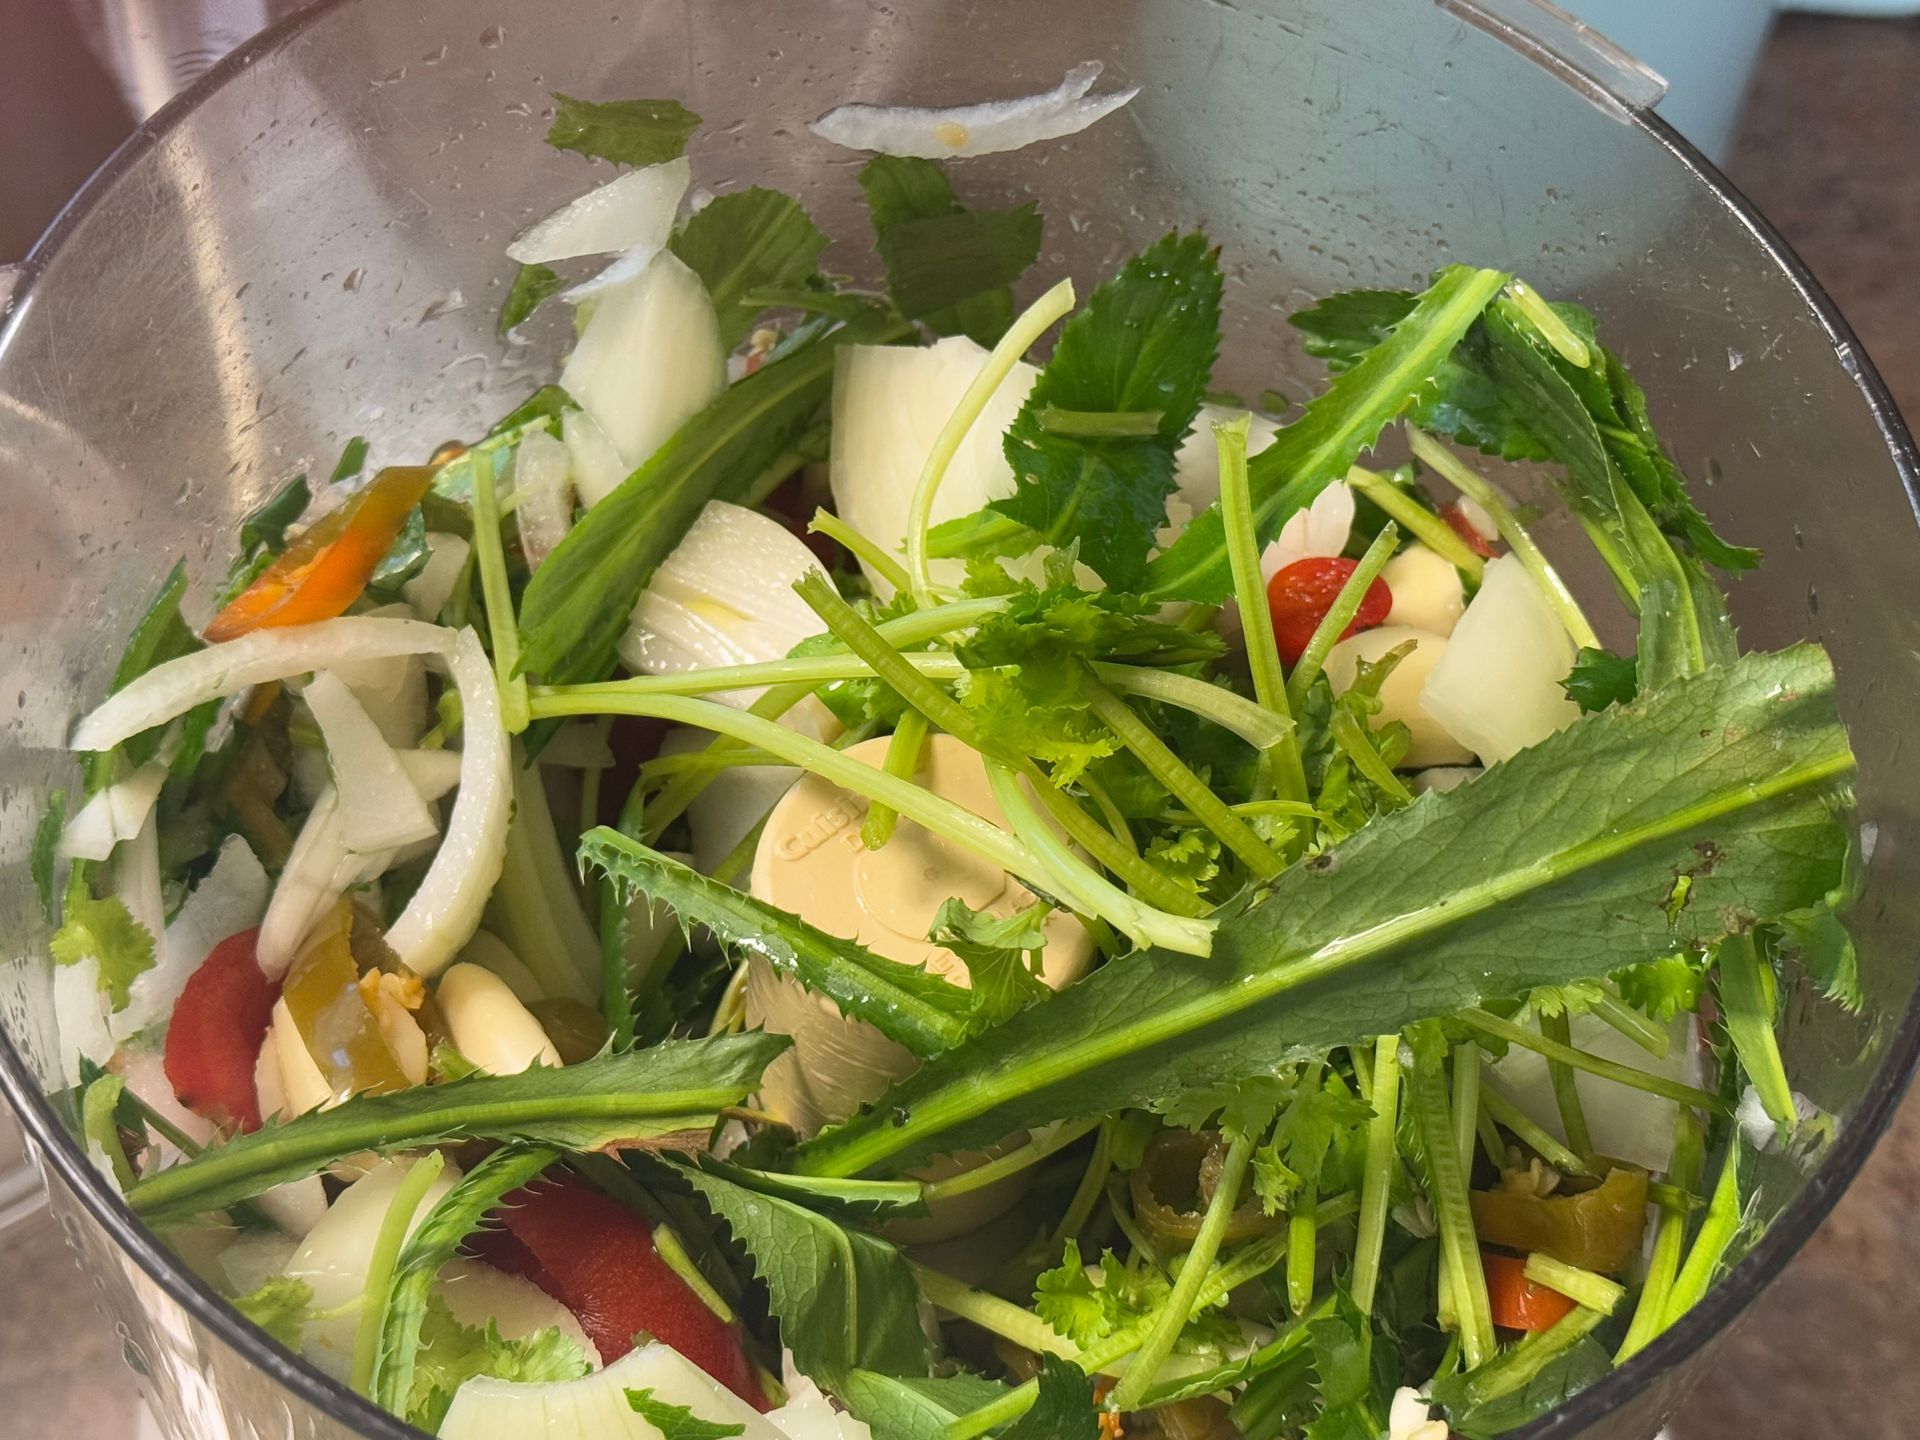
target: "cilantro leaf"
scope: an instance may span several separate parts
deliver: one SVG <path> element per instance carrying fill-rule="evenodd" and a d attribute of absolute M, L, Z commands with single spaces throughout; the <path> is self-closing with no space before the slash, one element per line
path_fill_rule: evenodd
<path fill-rule="evenodd" d="M 230 1304 L 248 1321 L 264 1331 L 285 1349 L 298 1354 L 304 1325 L 311 1317 L 313 1291 L 306 1281 L 279 1274 L 270 1278 L 249 1294 L 231 1299 Z"/>
<path fill-rule="evenodd" d="M 1195 827 L 1176 831 L 1163 832 L 1150 838 L 1144 850 L 1144 858 L 1157 871 L 1198 896 L 1205 898 L 1211 883 L 1220 872 L 1221 842 L 1212 833 L 1202 828 Z"/>
<path fill-rule="evenodd" d="M 70 887 L 66 901 L 64 922 L 48 944 L 57 965 L 76 965 L 91 955 L 97 964 L 99 991 L 109 996 L 113 1012 L 124 1010 L 129 1003 L 131 983 L 155 964 L 155 941 L 149 930 L 134 919 L 119 897 L 94 898 L 82 887 Z"/>
<path fill-rule="evenodd" d="M 656 1400 L 652 1388 L 625 1390 L 628 1405 L 650 1425 L 660 1432 L 661 1440 L 722 1440 L 745 1433 L 745 1424 L 711 1421 L 694 1415 L 690 1408 Z"/>
<path fill-rule="evenodd" d="M 578 1343 L 553 1326 L 514 1341 L 502 1338 L 496 1322 L 490 1319 L 483 1329 L 461 1324 L 437 1292 L 429 1301 L 422 1327 L 420 1350 L 407 1403 L 406 1420 L 430 1434 L 437 1433 L 460 1386 L 473 1377 L 486 1376 L 517 1383 L 536 1384 L 573 1380 L 588 1374 L 591 1368 Z"/>
<path fill-rule="evenodd" d="M 927 1374 L 932 1354 L 919 1321 L 920 1292 L 905 1259 L 894 1246 L 862 1230 L 849 1228 L 790 1200 L 742 1187 L 707 1171 L 687 1168 L 678 1171 L 749 1255 L 755 1274 L 766 1284 L 769 1307 L 800 1370 L 831 1389 L 835 1378 L 858 1368 L 897 1374 Z"/>
<path fill-rule="evenodd" d="M 1037 1397 L 1032 1407 L 1001 1433 L 1001 1440 L 1097 1440 L 1103 1434 L 1097 1414 L 1093 1381 L 1078 1365 L 1048 1353 L 1041 1358 Z"/>
<path fill-rule="evenodd" d="M 1008 209 L 970 209 L 959 202 L 942 167 L 930 159 L 881 155 L 868 162 L 859 173 L 891 297 L 901 313 L 944 335 L 964 334 L 989 348 L 1001 338 L 1015 315 L 1011 287 L 1037 258 L 1044 224 L 1035 204 Z"/>
<path fill-rule="evenodd" d="M 1257 1133 L 1266 1129 L 1295 1093 L 1292 1080 L 1271 1074 L 1252 1074 L 1223 1083 L 1200 1087 L 1153 1107 L 1171 1123 L 1194 1132 L 1205 1128 L 1217 1113 L 1221 1128 L 1230 1132 Z"/>
<path fill-rule="evenodd" d="M 1003 918 L 974 910 L 956 896 L 944 902 L 935 916 L 928 938 L 956 954 L 968 968 L 974 1012 L 985 1023 L 998 1023 L 1052 993 L 1042 976 L 1040 958 L 1046 944 L 1045 923 L 1049 907 L 1036 903 Z"/>
<path fill-rule="evenodd" d="M 1704 956 L 1676 953 L 1616 971 L 1613 977 L 1625 1002 L 1661 1023 L 1669 1022 L 1679 1015 L 1694 1012 L 1698 1007 L 1705 988 L 1706 965 Z"/>
<path fill-rule="evenodd" d="M 818 278 L 818 258 L 829 242 L 797 200 L 776 190 L 756 187 L 719 197 L 690 217 L 670 241 L 669 250 L 701 278 L 718 314 L 723 347 L 730 350 L 746 336 L 762 306 L 745 297 L 752 291 L 767 287 L 803 286 Z"/>
<path fill-rule="evenodd" d="M 1057 549 L 1078 541 L 1080 558 L 1115 588 L 1137 589 L 1174 487 L 1174 453 L 1191 426 L 1219 347 L 1221 282 L 1216 252 L 1199 232 L 1184 237 L 1172 233 L 1126 263 L 1066 324 L 1055 349 L 1002 443 L 1016 481 L 1015 493 L 987 508 L 1028 527 Z M 1158 424 L 1149 435 L 1087 436 L 1048 431 L 1040 421 L 1049 408 L 1083 412 L 1158 412 Z"/>
<path fill-rule="evenodd" d="M 1604 709 L 1609 705 L 1630 703 L 1638 691 L 1637 662 L 1633 657 L 1623 657 L 1605 649 L 1583 647 L 1578 653 L 1573 669 L 1560 683 L 1568 696 L 1587 714 Z"/>
<path fill-rule="evenodd" d="M 662 99 L 592 102 L 555 92 L 556 114 L 545 138 L 550 146 L 625 165 L 643 166 L 663 163 L 683 155 L 687 141 L 700 124 L 700 117 L 675 100 Z"/>
<path fill-rule="evenodd" d="M 565 280 L 548 265 L 536 263 L 520 265 L 501 307 L 497 323 L 497 333 L 503 337 L 530 317 L 540 304 L 566 286 Z"/>
<path fill-rule="evenodd" d="M 1066 1239 L 1063 1258 L 1058 1266 L 1042 1272 L 1035 1281 L 1035 1311 L 1046 1324 L 1084 1349 L 1116 1329 L 1115 1298 L 1089 1276 L 1075 1238 Z"/>

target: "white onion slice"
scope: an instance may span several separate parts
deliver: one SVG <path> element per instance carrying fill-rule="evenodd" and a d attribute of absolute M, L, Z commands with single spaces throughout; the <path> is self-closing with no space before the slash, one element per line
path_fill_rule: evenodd
<path fill-rule="evenodd" d="M 406 769 L 347 685 L 332 671 L 321 671 L 305 689 L 303 697 L 322 733 L 334 779 L 342 840 L 350 852 L 363 855 L 396 848 L 433 836 L 438 830 L 436 819 L 409 779 Z"/>
<path fill-rule="evenodd" d="M 583 409 L 567 412 L 562 422 L 562 434 L 569 456 L 574 484 L 582 506 L 590 508 L 614 492 L 635 467 L 628 466 L 593 417 Z"/>
<path fill-rule="evenodd" d="M 817 136 L 843 147 L 895 155 L 937 159 L 998 153 L 1077 133 L 1130 101 L 1138 92 L 1137 86 L 1090 98 L 1088 93 L 1104 67 L 1098 60 L 1075 65 L 1054 90 L 1014 99 L 940 108 L 846 104 L 828 111 L 808 127 Z"/>
<path fill-rule="evenodd" d="M 664 163 L 632 170 L 578 197 L 520 233 L 505 251 L 510 258 L 521 264 L 547 263 L 589 255 L 624 252 L 650 243 L 656 251 L 665 244 L 691 176 L 690 162 L 683 156 Z"/>
<path fill-rule="evenodd" d="M 76 727 L 71 744 L 74 750 L 94 752 L 109 749 L 138 733 L 164 723 L 201 704 L 270 681 L 282 680 L 339 664 L 397 655 L 445 652 L 454 639 L 450 630 L 414 620 L 352 616 L 303 625 L 260 630 L 156 666 L 107 698 Z"/>
<path fill-rule="evenodd" d="M 669 674 L 710 667 L 777 660 L 823 628 L 818 617 L 793 590 L 794 583 L 821 567 L 806 545 L 776 520 L 748 508 L 713 500 L 705 506 L 686 535 L 661 564 L 633 609 L 630 625 L 618 645 L 622 660 L 641 673 Z M 713 698 L 745 709 L 764 693 L 764 687 L 716 694 Z"/>
<path fill-rule="evenodd" d="M 106 1065 L 117 1045 L 111 1029 L 106 996 L 100 990 L 98 960 L 89 953 L 74 964 L 54 966 L 52 989 L 53 1008 L 58 1024 L 58 1050 L 65 1085 L 72 1086 L 80 1082 L 79 1060 L 83 1058 L 99 1065 Z"/>
<path fill-rule="evenodd" d="M 1302 559 L 1339 556 L 1347 545 L 1356 508 L 1352 491 L 1344 482 L 1336 481 L 1326 486 L 1310 505 L 1289 518 L 1278 537 L 1261 555 L 1261 573 L 1268 582 L 1281 570 Z"/>
<path fill-rule="evenodd" d="M 58 852 L 63 858 L 105 861 L 117 845 L 139 835 L 169 773 L 168 765 L 157 760 L 141 765 L 130 774 L 96 792 L 67 822 L 60 837 Z"/>
<path fill-rule="evenodd" d="M 837 353 L 832 408 L 831 491 L 838 516 L 890 555 L 901 554 L 915 483 L 937 438 L 986 361 L 987 352 L 970 338 L 950 337 L 925 347 L 845 345 Z M 1001 446 L 1004 432 L 1016 417 L 1039 371 L 1020 361 L 994 393 L 960 445 L 935 496 L 931 519 L 936 524 L 976 512 L 990 501 L 1014 494 L 1014 478 Z M 965 576 L 961 560 L 935 560 L 929 567 L 935 583 L 956 584 Z M 894 593 L 886 578 L 862 566 L 881 599 Z"/>
<path fill-rule="evenodd" d="M 536 430 L 524 436 L 514 451 L 513 480 L 518 498 L 514 512 L 528 569 L 536 569 L 559 544 L 572 525 L 573 502 L 569 455 L 566 445 L 546 431 Z"/>
<path fill-rule="evenodd" d="M 466 564 L 471 548 L 470 542 L 464 537 L 450 533 L 428 532 L 426 539 L 430 555 L 420 572 L 402 585 L 402 594 L 415 613 L 424 621 L 435 622 L 450 596 Z"/>
<path fill-rule="evenodd" d="M 315 925 L 350 888 L 384 873 L 395 857 L 395 851 L 360 854 L 349 851 L 343 831 L 336 793 L 330 786 L 317 797 L 286 861 L 262 921 L 256 947 L 257 962 L 270 981 L 282 978 Z M 445 751 L 409 751 L 398 753 L 410 784 L 425 802 L 442 796 L 460 779 L 462 759 Z"/>
<path fill-rule="evenodd" d="M 1444 654 L 1432 669 L 1420 698 L 1420 708 L 1487 765 L 1503 760 L 1573 722 L 1580 712 L 1561 686 L 1575 659 L 1574 645 L 1544 596 L 1519 559 L 1510 555 L 1491 560 L 1485 568 L 1480 589 L 1457 623 Z"/>
<path fill-rule="evenodd" d="M 415 973 L 428 978 L 442 970 L 475 933 L 504 861 L 512 790 L 508 738 L 501 720 L 498 689 L 493 669 L 474 631 L 464 628 L 457 636 L 447 661 L 463 707 L 459 789 L 441 846 L 417 891 L 386 936 L 389 945 Z"/>
<path fill-rule="evenodd" d="M 188 896 L 165 931 L 164 955 L 156 954 L 156 965 L 135 978 L 130 988 L 128 1007 L 110 1018 L 115 1037 L 123 1039 L 169 1017 L 187 981 L 220 942 L 260 923 L 271 886 L 266 872 L 245 840 L 234 834 L 224 841 L 213 867 Z"/>
<path fill-rule="evenodd" d="M 559 383 L 594 418 L 630 470 L 645 461 L 686 421 L 708 405 L 725 387 L 725 356 L 717 316 L 703 280 L 673 255 L 661 252 L 637 277 L 602 294 L 562 371 Z"/>
<path fill-rule="evenodd" d="M 573 1314 L 530 1281 L 461 1255 L 442 1266 L 436 1287 L 457 1322 L 481 1330 L 491 1321 L 502 1338 L 509 1341 L 525 1339 L 542 1330 L 556 1329 L 578 1345 L 594 1370 L 602 1366 L 598 1351 Z"/>

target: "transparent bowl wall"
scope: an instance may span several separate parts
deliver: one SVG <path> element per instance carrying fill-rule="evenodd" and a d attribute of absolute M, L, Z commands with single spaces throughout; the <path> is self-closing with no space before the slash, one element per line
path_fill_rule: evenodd
<path fill-rule="evenodd" d="M 612 172 L 541 144 L 548 93 L 679 96 L 706 118 L 692 155 L 702 185 L 768 184 L 799 194 L 838 243 L 827 263 L 870 275 L 854 157 L 809 136 L 804 122 L 846 98 L 948 102 L 1048 88 L 1074 62 L 1104 59 L 1107 84 L 1140 84 L 1138 100 L 1087 135 L 957 167 L 962 194 L 985 203 L 1037 198 L 1049 223 L 1039 273 L 1088 283 L 1171 226 L 1204 226 L 1225 251 L 1230 322 L 1216 384 L 1248 394 L 1313 386 L 1282 317 L 1307 298 L 1352 285 L 1409 285 L 1450 259 L 1514 267 L 1550 294 L 1588 303 L 1646 384 L 1662 429 L 1724 530 L 1769 552 L 1765 568 L 1733 589 L 1734 613 L 1751 645 L 1817 637 L 1835 653 L 1874 847 L 1857 928 L 1872 1006 L 1860 1021 L 1792 996 L 1785 1045 L 1796 1085 L 1845 1119 L 1840 1140 L 1812 1175 L 1777 1161 L 1763 1175 L 1769 1236 L 1679 1329 L 1531 1432 L 1537 1435 L 1651 1436 L 1720 1331 L 1813 1230 L 1884 1123 L 1915 1057 L 1916 771 L 1902 763 L 1920 642 L 1912 448 L 1878 381 L 1809 277 L 1735 194 L 1633 101 L 1650 94 L 1525 3 L 1405 0 L 1121 0 L 762 4 L 365 0 L 326 7 L 259 40 L 151 123 L 73 205 L 31 261 L 0 338 L 0 696 L 7 695 L 0 910 L 16 962 L 0 968 L 0 1072 L 54 1176 L 57 1205 L 167 1429 L 183 1437 L 410 1434 L 238 1325 L 135 1224 L 73 1146 L 46 1098 L 63 1083 L 39 910 L 26 869 L 27 836 L 49 790 L 75 779 L 61 744 L 71 718 L 100 695 L 129 620 L 177 555 L 197 576 L 191 614 L 231 556 L 236 519 L 296 468 L 327 466 L 348 436 L 372 436 L 377 459 L 409 459 L 481 426 L 553 372 L 565 317 L 545 316 L 532 344 L 504 347 L 491 332 L 509 267 L 500 248 L 522 224 Z M 1570 527 L 1547 521 L 1547 546 L 1580 569 Z"/>

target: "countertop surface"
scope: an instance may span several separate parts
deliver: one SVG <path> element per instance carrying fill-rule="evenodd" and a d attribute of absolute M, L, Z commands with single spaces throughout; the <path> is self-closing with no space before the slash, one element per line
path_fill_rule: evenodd
<path fill-rule="evenodd" d="M 1852 322 L 1908 416 L 1920 417 L 1920 121 L 1920 21 L 1793 18 L 1780 23 L 1770 43 L 1728 171 L 1799 250 Z M 1828 1221 L 1732 1337 L 1673 1429 L 1678 1440 L 1743 1440 L 1847 1434 L 1853 1440 L 1906 1440 L 1920 1411 L 1920 1150 L 1920 1096 L 1910 1100 L 1864 1172 Z M 0 1239 L 0 1436 L 130 1440 L 142 1434 L 137 1393 L 111 1326 L 92 1308 L 89 1288 L 45 1220 Z M 83 170 L 111 144 L 97 125 L 67 130 L 61 143 L 77 146 Z M 0 76 L 0 133 L 24 99 L 10 77 Z"/>

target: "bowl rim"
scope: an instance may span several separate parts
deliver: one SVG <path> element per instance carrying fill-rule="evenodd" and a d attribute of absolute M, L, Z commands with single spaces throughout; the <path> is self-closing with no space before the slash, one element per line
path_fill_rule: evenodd
<path fill-rule="evenodd" d="M 1812 1176 L 1753 1248 L 1711 1288 L 1696 1307 L 1646 1348 L 1555 1409 L 1511 1434 L 1522 1440 L 1570 1440 L 1707 1348 L 1780 1273 L 1826 1218 L 1874 1150 L 1920 1067 L 1920 996 L 1918 989 L 1888 1041 L 1885 1054 L 1843 1131 Z M 10 1103 L 37 1156 L 92 1218 L 162 1291 L 224 1344 L 322 1414 L 367 1440 L 423 1440 L 424 1433 L 317 1369 L 248 1322 L 205 1282 L 173 1257 L 83 1154 L 10 1038 L 0 1029 L 0 1095 Z M 1664 150 L 1713 196 L 1787 278 L 1846 366 L 1880 432 L 1915 516 L 1920 519 L 1920 448 L 1877 368 L 1825 289 L 1779 231 L 1714 163 L 1650 108 L 1625 106 L 1626 122 Z M 363 0 L 318 0 L 272 24 L 226 56 L 132 131 L 66 203 L 21 263 L 19 283 L 0 305 L 0 352 L 48 260 L 119 180 L 226 83 L 327 17 Z"/>

